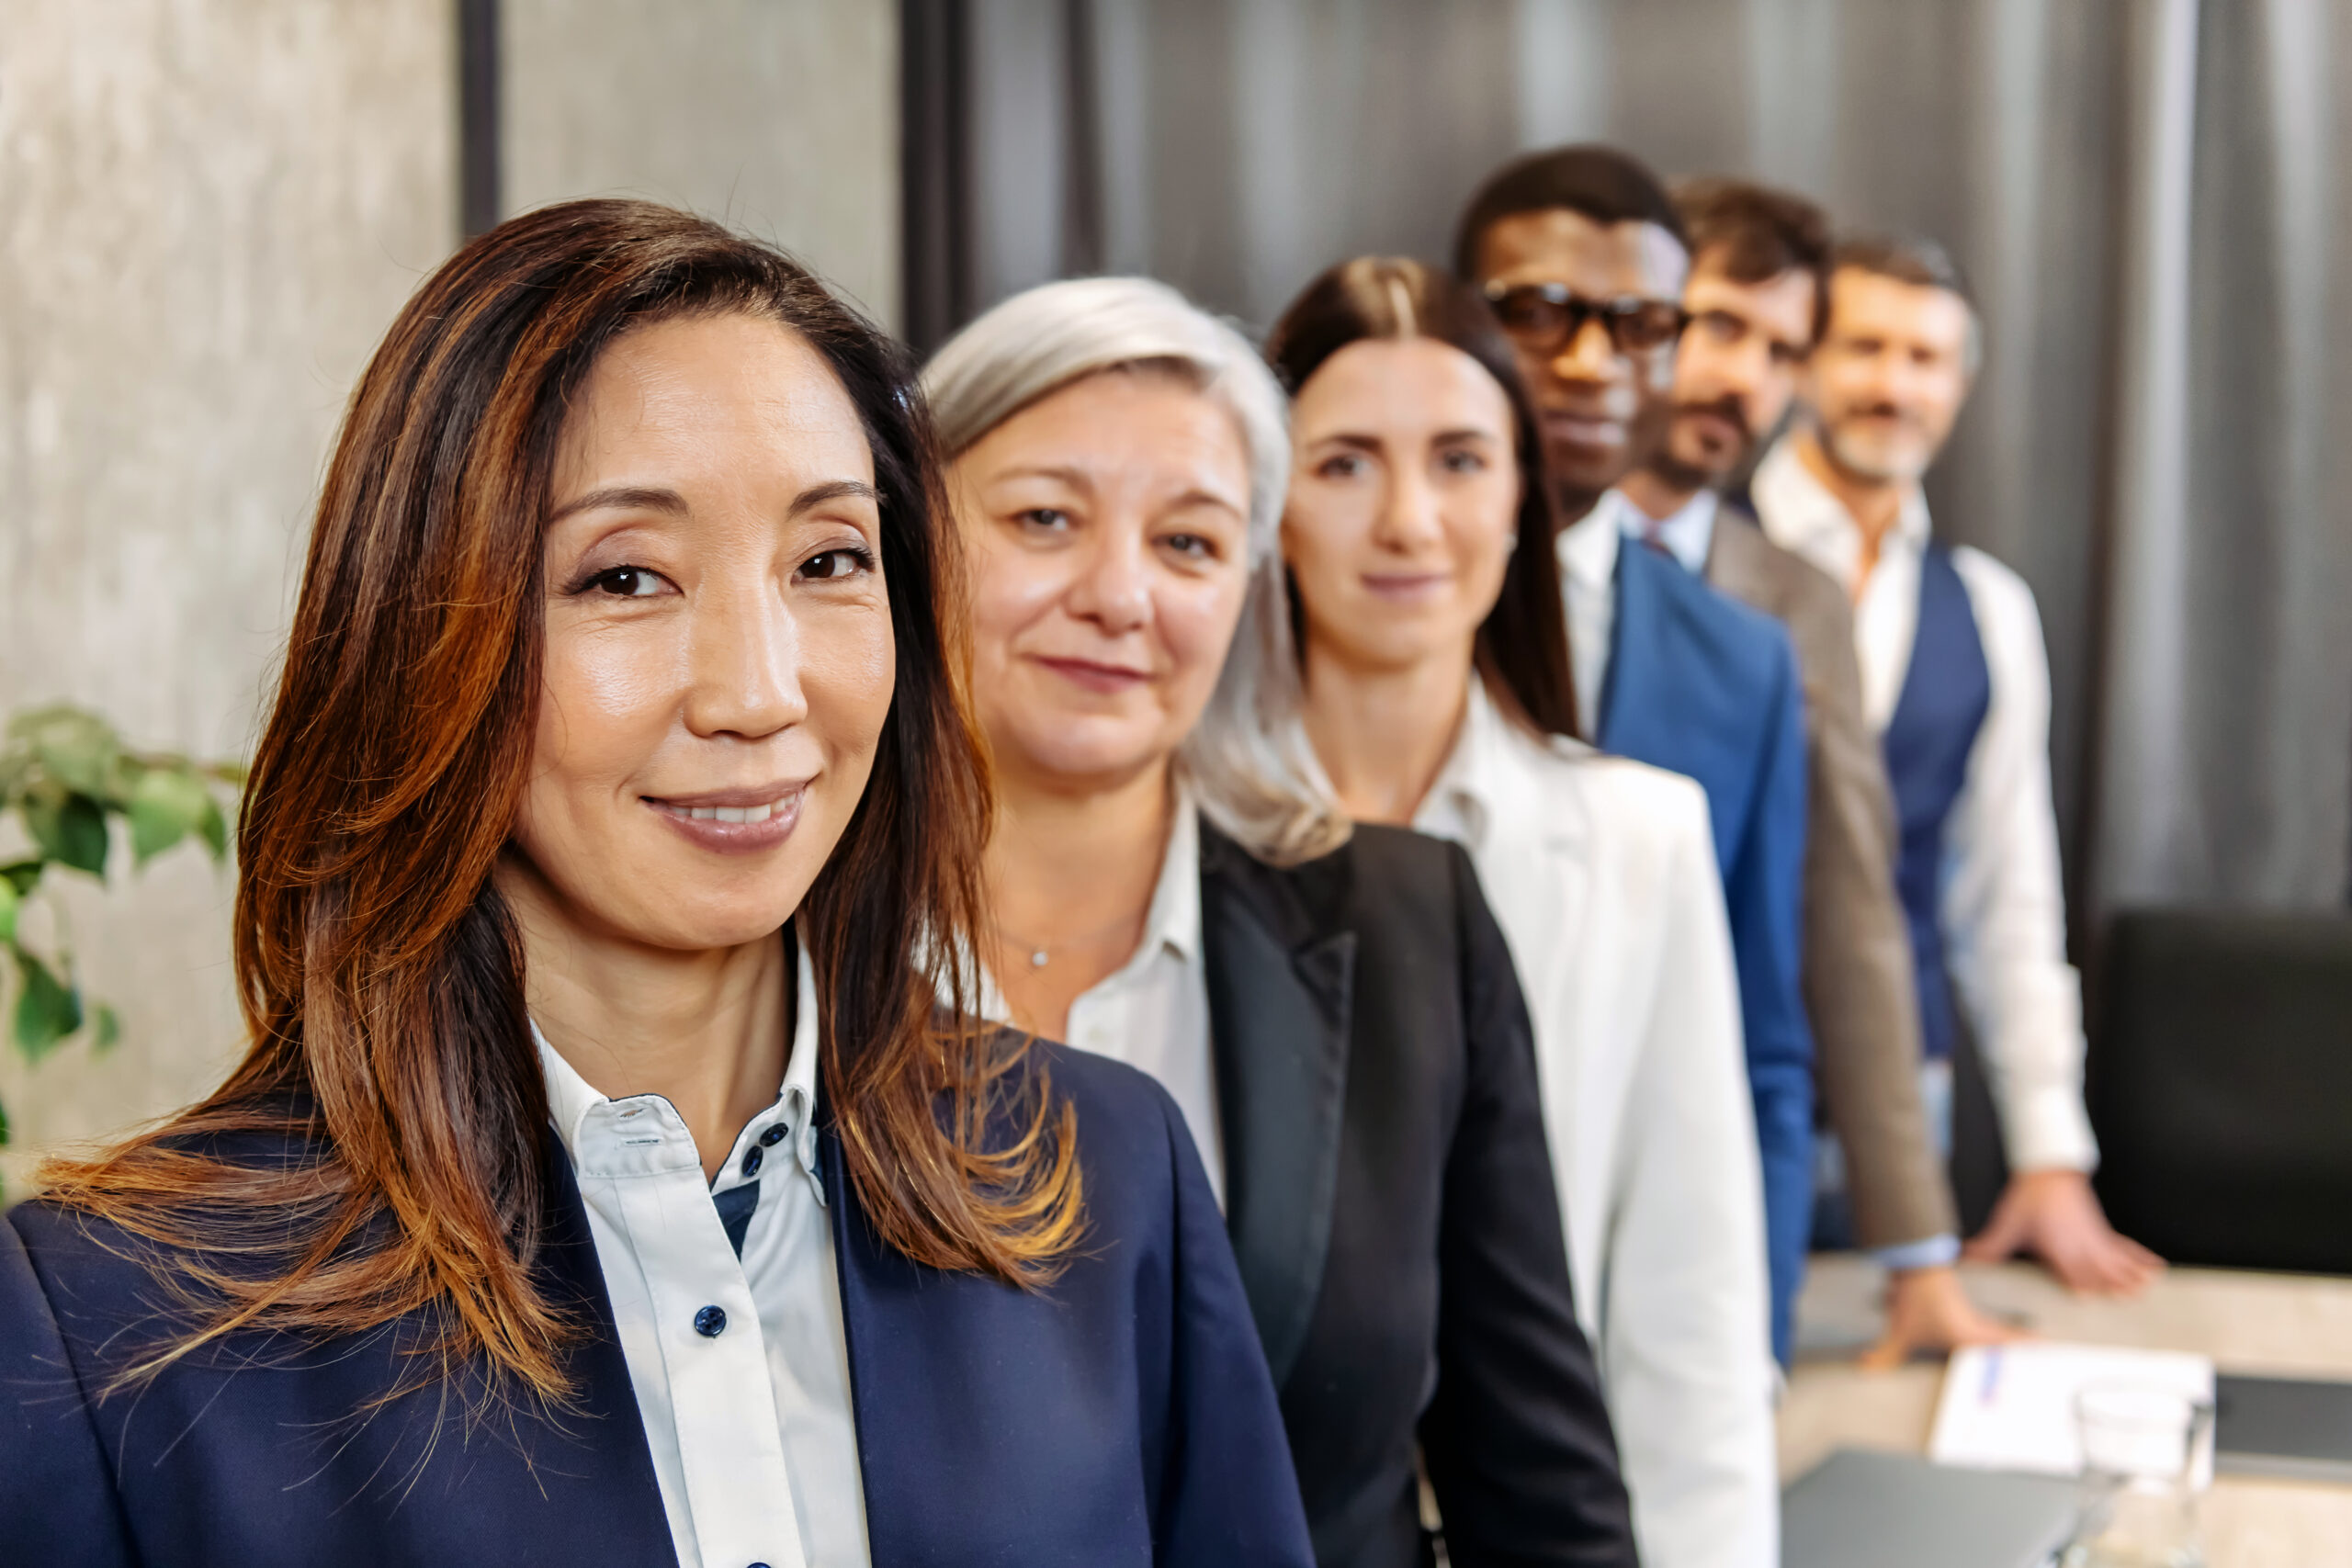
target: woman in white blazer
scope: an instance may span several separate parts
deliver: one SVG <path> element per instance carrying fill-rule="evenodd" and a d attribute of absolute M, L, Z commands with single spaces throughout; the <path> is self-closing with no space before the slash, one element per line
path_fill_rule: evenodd
<path fill-rule="evenodd" d="M 1728 933 L 1702 791 L 1688 778 L 1597 752 L 1573 739 L 1575 695 L 1534 414 L 1485 302 L 1447 276 L 1413 262 L 1370 258 L 1342 264 L 1311 284 L 1274 330 L 1268 354 L 1294 392 L 1294 466 L 1283 535 L 1306 673 L 1307 736 L 1340 799 L 1359 820 L 1407 823 L 1467 848 L 1521 973 L 1534 1027 L 1547 1127 L 1583 1325 L 1599 1348 L 1643 1560 L 1651 1568 L 1756 1568 L 1777 1560 L 1777 1506 L 1760 1179 Z"/>

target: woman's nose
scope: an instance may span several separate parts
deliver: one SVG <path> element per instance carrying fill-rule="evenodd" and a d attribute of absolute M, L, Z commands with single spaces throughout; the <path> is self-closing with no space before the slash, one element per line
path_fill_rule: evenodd
<path fill-rule="evenodd" d="M 1150 570 L 1142 529 L 1114 526 L 1097 528 L 1092 548 L 1072 585 L 1066 603 L 1072 615 L 1094 622 L 1108 635 L 1120 635 L 1144 626 L 1150 618 Z"/>
<path fill-rule="evenodd" d="M 1425 476 L 1408 470 L 1396 475 L 1387 486 L 1375 531 L 1376 542 L 1398 548 L 1416 548 L 1439 536 L 1442 531 L 1437 492 Z"/>
<path fill-rule="evenodd" d="M 695 606 L 685 720 L 693 734 L 759 739 L 805 719 L 808 710 L 801 682 L 800 630 L 781 594 L 771 586 L 720 596 Z"/>

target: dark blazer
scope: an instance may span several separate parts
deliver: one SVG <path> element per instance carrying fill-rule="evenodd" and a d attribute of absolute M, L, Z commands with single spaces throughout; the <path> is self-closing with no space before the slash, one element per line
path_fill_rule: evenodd
<path fill-rule="evenodd" d="M 1803 676 L 1810 782 L 1804 883 L 1804 987 L 1816 1050 L 1816 1077 L 1826 1121 L 1842 1145 L 1856 1244 L 1878 1249 L 1949 1235 L 1958 1227 L 1948 1179 L 1929 1137 L 1919 1089 L 1921 1028 L 1910 935 L 1894 892 L 1895 822 L 1882 749 L 1863 713 L 1852 615 L 1847 594 L 1818 569 L 1768 539 L 1745 498 L 1728 496 L 1721 506 L 1704 565 L 1710 585 L 1771 615 L 1788 629 Z"/>
<path fill-rule="evenodd" d="M 395 1385 L 401 1333 L 304 1348 L 248 1335 L 130 1393 L 96 1397 L 106 1370 L 152 1332 L 153 1280 L 118 1253 L 127 1238 L 37 1201 L 17 1207 L 0 1235 L 0 1558 L 28 1564 L 279 1567 L 639 1564 L 674 1562 L 658 1485 L 571 1167 L 551 1137 L 544 1281 L 591 1330 L 571 1361 L 581 1408 L 554 1416 L 529 1408 L 470 1432 L 435 1388 L 364 1412 Z M 1109 1060 L 1040 1046 L 1034 1056 L 1076 1107 L 1090 1236 L 1057 1283 L 1041 1293 L 918 1267 L 883 1247 L 866 1222 L 830 1132 L 821 1152 L 840 1274 L 873 1562 L 880 1568 L 922 1565 L 1306 1564 L 1312 1560 L 1272 1391 L 1215 1203 L 1179 1112 L 1153 1082 Z"/>
<path fill-rule="evenodd" d="M 1619 548 L 1612 640 L 1598 731 L 1601 749 L 1690 776 L 1706 789 L 1737 966 L 1747 1059 L 1761 1155 L 1776 1355 L 1788 1359 L 1794 1294 L 1802 1276 L 1811 1222 L 1813 1141 L 1813 1043 L 1799 977 L 1808 789 L 1802 681 L 1789 635 L 1773 618 L 1713 590 L 1665 555 L 1627 540 Z"/>
<path fill-rule="evenodd" d="M 1204 821 L 1201 829 L 1203 934 L 1225 1158 L 1227 1225 L 1279 1393 L 1318 1561 L 1326 1568 L 1408 1568 L 1431 1561 L 1419 1524 L 1416 1443 L 1425 1459 L 1453 1564 L 1634 1563 L 1629 1508 L 1592 1356 L 1577 1325 L 1538 1094 L 1530 1024 L 1507 949 L 1460 847 L 1396 829 L 1363 826 L 1338 852 L 1287 870 L 1261 863 Z"/>

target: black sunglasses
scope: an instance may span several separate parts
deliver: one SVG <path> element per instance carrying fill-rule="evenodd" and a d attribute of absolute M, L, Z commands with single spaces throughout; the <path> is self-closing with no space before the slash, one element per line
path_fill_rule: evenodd
<path fill-rule="evenodd" d="M 1589 321 L 1600 320 L 1618 353 L 1629 355 L 1651 352 L 1677 339 L 1690 318 L 1678 302 L 1630 296 L 1600 300 L 1578 294 L 1561 284 L 1544 283 L 1507 286 L 1495 282 L 1483 290 L 1505 331 L 1525 350 L 1550 356 L 1569 348 Z"/>

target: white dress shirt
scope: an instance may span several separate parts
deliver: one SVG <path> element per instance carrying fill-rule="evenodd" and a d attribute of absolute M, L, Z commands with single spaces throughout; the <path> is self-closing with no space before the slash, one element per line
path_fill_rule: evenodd
<path fill-rule="evenodd" d="M 1612 510 L 1622 534 L 1625 536 L 1657 541 L 1683 569 L 1702 580 L 1721 500 L 1713 491 L 1702 487 L 1671 515 L 1664 519 L 1654 519 L 1617 491 L 1606 492 L 1617 502 Z"/>
<path fill-rule="evenodd" d="M 1571 673 L 1577 697 L 1577 716 L 1585 739 L 1598 737 L 1613 632 L 1615 570 L 1622 533 L 1617 508 L 1634 509 L 1611 490 L 1582 518 L 1560 533 L 1555 541 L 1570 648 Z"/>
<path fill-rule="evenodd" d="M 706 1183 L 694 1139 L 673 1103 L 657 1094 L 614 1100 L 599 1094 L 535 1031 L 556 1129 L 573 1164 L 681 1568 L 864 1568 L 870 1561 L 839 1283 L 816 1154 L 817 1009 L 812 971 L 805 951 L 798 959 L 795 1035 L 780 1097 L 741 1129 L 716 1183 Z M 758 1190 L 739 1260 L 714 1200 L 747 1185 Z"/>
<path fill-rule="evenodd" d="M 1745 1064 L 1736 971 L 1704 795 L 1692 780 L 1563 739 L 1542 741 L 1502 716 L 1474 678 L 1461 736 L 1412 825 L 1467 848 L 1518 968 L 1532 1016 L 1545 1116 L 1580 1318 L 1600 1359 L 1643 1562 L 1652 1568 L 1768 1568 L 1778 1560 L 1778 1524 L 1766 1254 L 1758 1157 Z"/>
<path fill-rule="evenodd" d="M 1065 1043 L 1127 1064 L 1155 1078 L 1170 1094 L 1184 1116 L 1220 1208 L 1224 1200 L 1224 1171 L 1203 946 L 1197 810 L 1188 793 L 1177 791 L 1170 835 L 1148 911 L 1142 940 L 1125 965 L 1076 998 L 1069 1009 Z M 1001 1020 L 1011 1016 L 993 976 L 983 973 L 982 1016 Z"/>
<path fill-rule="evenodd" d="M 1962 546 L 1951 553 L 1977 627 L 1990 677 L 1990 701 L 1946 827 L 1940 912 L 1949 970 L 1986 1066 L 2012 1169 L 2092 1168 L 2098 1154 L 2081 1095 L 2084 1050 L 2079 979 L 2065 959 L 2062 884 L 2049 762 L 2050 684 L 2046 654 L 2032 593 L 2019 576 L 1980 551 Z M 1856 637 L 1866 716 L 1883 734 L 1900 698 L 1917 632 L 1920 561 L 1931 530 L 1925 498 L 1915 488 L 1856 599 Z M 1758 468 L 1750 491 L 1767 536 L 1849 587 L 1860 575 L 1863 536 L 1843 505 L 1805 468 L 1791 440 L 1783 440 Z"/>

